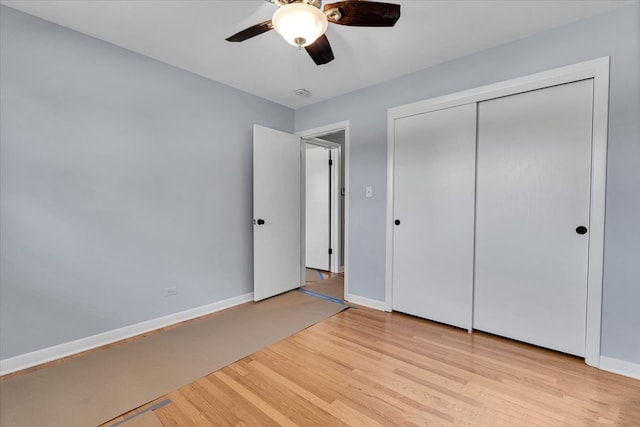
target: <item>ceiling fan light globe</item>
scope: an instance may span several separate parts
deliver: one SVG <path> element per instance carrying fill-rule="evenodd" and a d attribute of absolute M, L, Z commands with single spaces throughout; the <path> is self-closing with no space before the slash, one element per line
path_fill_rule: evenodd
<path fill-rule="evenodd" d="M 315 7 L 305 3 L 292 3 L 280 7 L 274 14 L 272 18 L 273 28 L 289 43 L 298 47 L 304 47 L 311 44 L 324 34 L 328 26 L 328 22 L 325 14 Z"/>

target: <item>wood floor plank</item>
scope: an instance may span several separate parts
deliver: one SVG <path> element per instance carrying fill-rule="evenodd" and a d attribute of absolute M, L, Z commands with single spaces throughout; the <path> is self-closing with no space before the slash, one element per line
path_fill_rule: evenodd
<path fill-rule="evenodd" d="M 249 370 L 250 374 L 245 377 L 239 377 L 232 368 L 221 370 L 236 381 L 242 381 L 243 385 L 256 395 L 260 395 L 268 405 L 281 413 L 286 414 L 291 421 L 297 425 L 307 425 L 313 420 L 322 420 L 322 424 L 329 425 L 338 421 L 323 408 L 313 402 L 300 397 L 292 387 L 280 387 L 266 376 L 257 370 L 246 361 L 241 361 L 245 364 L 245 368 Z"/>
<path fill-rule="evenodd" d="M 218 407 L 218 410 L 224 412 L 224 418 L 218 418 L 218 421 L 221 425 L 223 420 L 227 419 L 231 420 L 224 425 L 241 425 L 243 422 L 249 425 L 274 426 L 279 425 L 272 418 L 253 405 L 251 405 L 230 387 L 215 376 L 210 374 L 206 377 L 206 381 L 201 381 L 203 388 L 208 390 L 207 399 Z M 234 368 L 240 371 L 239 367 Z"/>
<path fill-rule="evenodd" d="M 265 401 L 268 396 L 261 396 L 255 393 L 245 384 L 236 380 L 225 373 L 224 369 L 212 374 L 222 381 L 246 400 L 249 404 L 254 406 L 263 412 L 279 425 L 286 426 L 296 426 L 296 424 L 290 420 L 288 416 L 284 414 Z"/>

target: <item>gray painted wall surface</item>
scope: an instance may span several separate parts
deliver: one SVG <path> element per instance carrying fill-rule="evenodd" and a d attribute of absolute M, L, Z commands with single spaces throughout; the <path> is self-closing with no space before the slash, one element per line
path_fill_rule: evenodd
<path fill-rule="evenodd" d="M 253 291 L 252 241 L 252 127 L 254 123 L 292 132 L 294 120 L 293 110 L 2 6 L 0 28 L 0 122 L 1 302 L 0 335 L 2 359 L 248 293 Z M 165 287 L 178 286 L 178 296 L 164 297 Z"/>
<path fill-rule="evenodd" d="M 350 121 L 350 257 L 349 284 L 353 294 L 380 301 L 384 300 L 385 258 L 387 109 L 393 107 L 604 56 L 611 56 L 609 137 L 602 338 L 602 355 L 640 364 L 640 236 L 640 103 L 640 3 L 610 13 L 583 20 L 554 30 L 490 49 L 295 111 L 295 129 L 299 131 L 346 120 Z M 373 185 L 374 197 L 367 199 L 363 191 L 367 185 Z"/>

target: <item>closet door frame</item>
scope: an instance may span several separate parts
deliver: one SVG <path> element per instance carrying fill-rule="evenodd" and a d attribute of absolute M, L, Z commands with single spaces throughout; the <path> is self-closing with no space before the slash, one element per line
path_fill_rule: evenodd
<path fill-rule="evenodd" d="M 609 89 L 609 57 L 600 58 L 476 88 L 388 109 L 388 122 L 386 248 L 385 311 L 392 311 L 393 270 L 394 166 L 394 147 L 395 121 L 401 118 L 490 99 L 587 79 L 593 79 L 593 124 L 591 168 L 591 198 L 589 212 L 590 217 L 586 320 L 585 361 L 589 366 L 600 367 L 600 346 L 603 268 L 606 173 Z"/>

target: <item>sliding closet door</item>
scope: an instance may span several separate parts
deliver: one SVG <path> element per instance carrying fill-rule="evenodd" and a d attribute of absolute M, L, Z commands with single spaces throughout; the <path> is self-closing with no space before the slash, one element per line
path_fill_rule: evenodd
<path fill-rule="evenodd" d="M 410 314 L 464 328 L 470 328 L 472 302 L 474 196 L 476 119 L 476 103 L 396 119 L 394 125 L 394 211 L 393 256 L 393 309 Z"/>
<path fill-rule="evenodd" d="M 478 106 L 478 140 L 475 297 L 474 304 L 474 328 L 572 354 L 583 356 L 585 351 L 585 334 L 592 127 L 593 80 L 585 80 L 481 102 Z"/>

